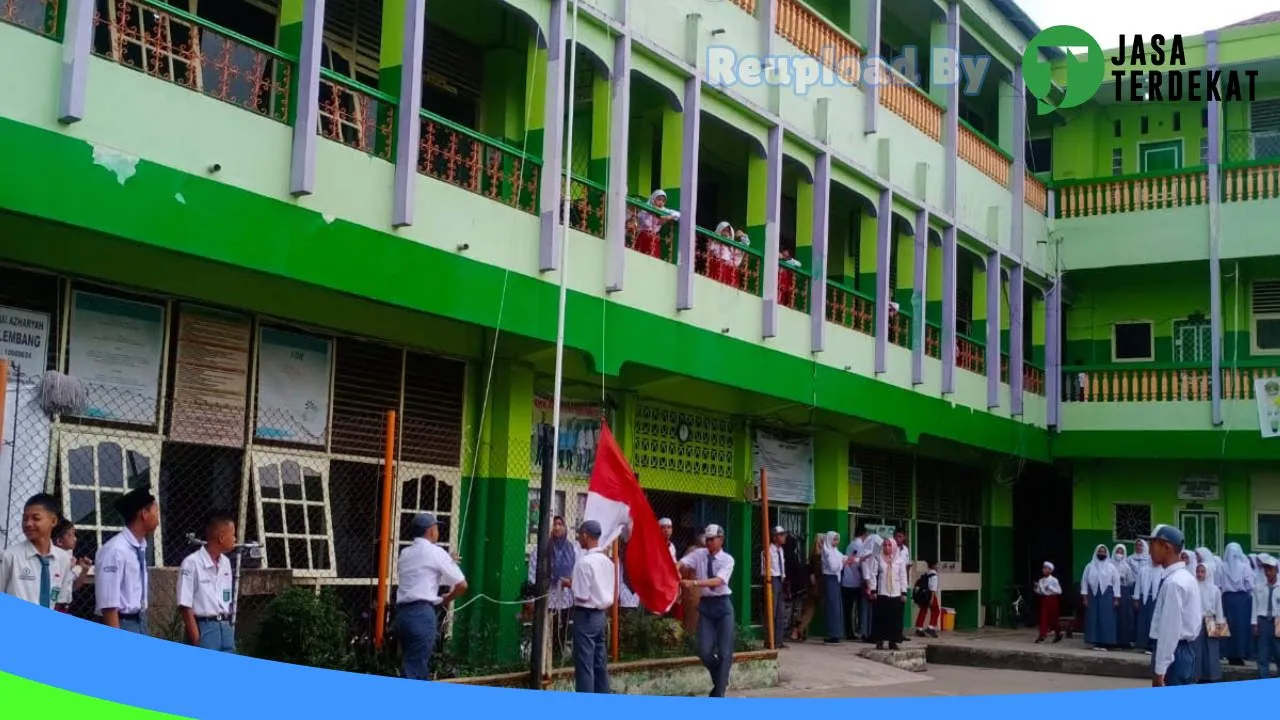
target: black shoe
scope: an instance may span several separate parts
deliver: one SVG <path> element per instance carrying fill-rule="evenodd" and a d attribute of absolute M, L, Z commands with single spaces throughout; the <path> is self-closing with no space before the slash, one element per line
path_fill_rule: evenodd
<path fill-rule="evenodd" d="M 876 645 L 875 649 L 878 651 L 882 651 L 886 648 L 885 647 L 883 642 L 877 642 Z"/>
<path fill-rule="evenodd" d="M 838 639 L 834 638 L 828 638 L 824 640 L 824 645 L 839 645 L 842 641 Z"/>
<path fill-rule="evenodd" d="M 898 644 L 896 643 L 890 643 L 889 646 L 889 650 L 892 651 L 897 651 L 900 649 Z"/>
<path fill-rule="evenodd" d="M 931 638 L 938 639 L 939 635 L 937 631 L 933 629 L 930 629 L 926 631 L 927 636 Z"/>
<path fill-rule="evenodd" d="M 1045 642 L 1046 641 L 1046 637 L 1042 635 L 1042 636 L 1037 637 L 1035 641 L 1036 644 L 1041 644 Z"/>
<path fill-rule="evenodd" d="M 925 631 L 922 629 L 917 628 L 915 632 L 916 637 L 925 637 Z"/>
<path fill-rule="evenodd" d="M 786 649 L 790 646 L 786 643 L 782 643 L 777 645 L 776 644 L 776 649 Z"/>
<path fill-rule="evenodd" d="M 1054 644 L 1061 642 L 1063 638 L 1063 637 L 1060 633 L 1055 636 L 1055 637 L 1053 641 Z"/>

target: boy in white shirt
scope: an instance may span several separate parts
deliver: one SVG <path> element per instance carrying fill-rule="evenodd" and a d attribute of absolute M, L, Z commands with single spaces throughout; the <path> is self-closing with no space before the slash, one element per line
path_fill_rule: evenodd
<path fill-rule="evenodd" d="M 0 554 L 0 592 L 53 610 L 57 604 L 69 602 L 75 578 L 71 554 L 55 546 L 52 541 L 52 532 L 59 519 L 58 501 L 50 495 L 42 493 L 31 497 L 24 506 L 22 528 L 25 540 L 10 547 Z"/>
<path fill-rule="evenodd" d="M 206 525 L 205 533 L 206 545 L 186 557 L 181 564 L 177 587 L 178 603 L 188 642 L 192 645 L 216 651 L 232 653 L 236 651 L 234 633 L 230 620 L 233 591 L 233 576 L 230 562 L 225 554 L 235 548 L 235 522 L 227 516 L 214 516 Z"/>
<path fill-rule="evenodd" d="M 941 603 L 939 575 L 937 571 L 937 561 L 930 560 L 928 565 L 928 569 L 918 580 L 914 591 L 916 604 L 919 609 L 915 622 L 915 634 L 918 638 L 927 636 L 937 638 L 940 625 Z M 927 618 L 929 624 L 925 624 Z"/>
<path fill-rule="evenodd" d="M 1042 576 L 1036 583 L 1034 587 L 1035 594 L 1040 597 L 1039 608 L 1039 635 L 1035 642 L 1043 643 L 1052 629 L 1055 636 L 1053 642 L 1058 643 L 1063 639 L 1058 623 L 1060 615 L 1059 603 L 1062 589 L 1058 580 L 1053 574 L 1055 567 L 1052 562 L 1046 561 L 1043 565 Z"/>

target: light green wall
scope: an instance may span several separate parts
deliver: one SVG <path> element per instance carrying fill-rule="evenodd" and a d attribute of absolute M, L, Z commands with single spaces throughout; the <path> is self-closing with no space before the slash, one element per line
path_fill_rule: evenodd
<path fill-rule="evenodd" d="M 1085 365 L 1112 364 L 1112 326 L 1117 322 L 1140 320 L 1153 322 L 1155 362 L 1169 363 L 1173 360 L 1172 323 L 1197 311 L 1208 317 L 1209 303 L 1207 267 L 1199 264 L 1185 264 L 1068 273 L 1066 281 L 1073 295 L 1071 306 L 1067 310 L 1067 322 L 1064 365 L 1072 365 L 1079 361 Z"/>

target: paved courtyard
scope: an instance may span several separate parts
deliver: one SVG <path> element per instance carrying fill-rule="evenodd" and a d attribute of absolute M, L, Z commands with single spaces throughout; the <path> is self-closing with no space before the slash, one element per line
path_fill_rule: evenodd
<path fill-rule="evenodd" d="M 858 653 L 868 645 L 853 643 L 832 647 L 813 642 L 805 644 L 794 644 L 780 653 L 782 684 L 776 688 L 732 693 L 740 697 L 864 697 L 871 698 L 1043 693 L 1149 687 L 1149 680 L 1010 670 L 930 664 L 925 673 L 912 673 L 862 658 Z M 1025 647 L 1035 636 L 1022 641 L 1019 633 L 1000 638 L 955 636 L 946 639 L 951 642 L 994 642 Z M 1065 640 L 1056 649 L 1062 652 L 1086 654 L 1096 652 Z M 1136 654 L 1133 661 L 1142 662 L 1143 655 Z M 917 646 L 918 639 L 905 647 Z"/>

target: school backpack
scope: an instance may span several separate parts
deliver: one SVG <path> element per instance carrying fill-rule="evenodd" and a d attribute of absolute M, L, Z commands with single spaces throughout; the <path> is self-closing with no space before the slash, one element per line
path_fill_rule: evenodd
<path fill-rule="evenodd" d="M 913 603 L 920 607 L 929 607 L 932 597 L 932 593 L 929 588 L 929 582 L 932 572 L 922 574 L 917 580 L 914 585 L 913 594 Z"/>

